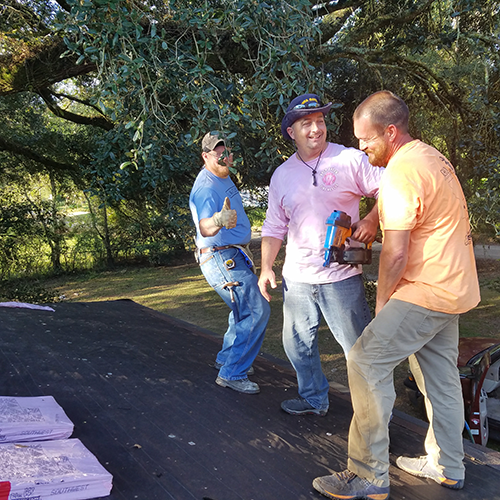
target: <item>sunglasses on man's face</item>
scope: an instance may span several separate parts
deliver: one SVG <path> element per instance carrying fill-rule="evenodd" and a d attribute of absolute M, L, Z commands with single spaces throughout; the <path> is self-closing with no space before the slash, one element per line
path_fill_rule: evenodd
<path fill-rule="evenodd" d="M 321 104 L 319 102 L 315 101 L 311 101 L 304 104 L 299 104 L 293 107 L 295 108 L 292 109 L 306 109 L 317 108 L 321 107 Z"/>
<path fill-rule="evenodd" d="M 207 153 L 212 156 L 217 160 L 224 159 L 224 158 L 232 156 L 234 154 L 231 152 L 232 151 L 227 149 L 220 153 L 215 152 L 215 151 L 212 153 Z"/>

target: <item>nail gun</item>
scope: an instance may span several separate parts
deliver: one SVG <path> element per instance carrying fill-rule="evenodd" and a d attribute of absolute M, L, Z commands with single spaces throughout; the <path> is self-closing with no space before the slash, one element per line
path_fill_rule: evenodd
<path fill-rule="evenodd" d="M 351 217 L 344 212 L 335 210 L 331 213 L 326 222 L 328 226 L 324 245 L 325 250 L 324 267 L 329 267 L 332 261 L 341 264 L 350 264 L 354 265 L 361 264 L 371 264 L 372 258 L 371 242 L 364 247 L 351 247 L 345 250 L 345 241 L 352 235 L 351 222 Z"/>

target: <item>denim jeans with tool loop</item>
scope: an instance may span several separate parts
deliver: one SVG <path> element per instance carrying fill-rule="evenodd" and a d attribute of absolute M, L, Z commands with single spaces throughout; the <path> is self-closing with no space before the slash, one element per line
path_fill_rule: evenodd
<path fill-rule="evenodd" d="M 223 250 L 205 253 L 200 256 L 200 267 L 207 281 L 231 309 L 228 320 L 228 328 L 224 336 L 223 345 L 215 360 L 223 366 L 219 373 L 220 377 L 227 380 L 239 380 L 247 377 L 247 372 L 256 357 L 260 352 L 270 314 L 270 307 L 267 301 L 262 295 L 258 287 L 258 279 L 249 266 L 243 253 L 237 248 L 232 247 Z M 224 286 L 232 282 L 238 282 L 237 286 Z"/>

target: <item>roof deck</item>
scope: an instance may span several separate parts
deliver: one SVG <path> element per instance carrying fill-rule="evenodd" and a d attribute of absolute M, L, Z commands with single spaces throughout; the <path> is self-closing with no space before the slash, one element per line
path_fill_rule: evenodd
<path fill-rule="evenodd" d="M 222 338 L 186 323 L 125 300 L 111 302 L 54 304 L 55 312 L 0 308 L 0 395 L 11 396 L 53 395 L 75 425 L 74 433 L 114 477 L 110 500 L 231 500 L 322 499 L 310 485 L 315 477 L 346 468 L 347 436 L 351 415 L 349 395 L 330 390 L 330 411 L 326 417 L 294 417 L 280 410 L 281 400 L 297 395 L 294 372 L 283 362 L 263 356 L 256 358 L 254 380 L 260 384 L 261 394 L 244 395 L 214 384 L 217 373 L 212 366 Z M 448 490 L 430 481 L 412 477 L 391 465 L 391 500 L 473 500 L 500 499 L 500 453 L 466 442 L 466 485 L 463 491 Z M 413 456 L 422 454 L 425 424 L 397 412 L 391 424 L 391 463 L 401 454 Z"/>

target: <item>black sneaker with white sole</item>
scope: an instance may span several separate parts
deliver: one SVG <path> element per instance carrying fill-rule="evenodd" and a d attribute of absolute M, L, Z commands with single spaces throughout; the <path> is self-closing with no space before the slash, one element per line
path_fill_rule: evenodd
<path fill-rule="evenodd" d="M 299 397 L 292 399 L 283 401 L 281 404 L 281 408 L 286 412 L 293 415 L 302 415 L 313 414 L 321 416 L 325 416 L 329 409 L 318 409 L 310 405 L 305 399 Z"/>

